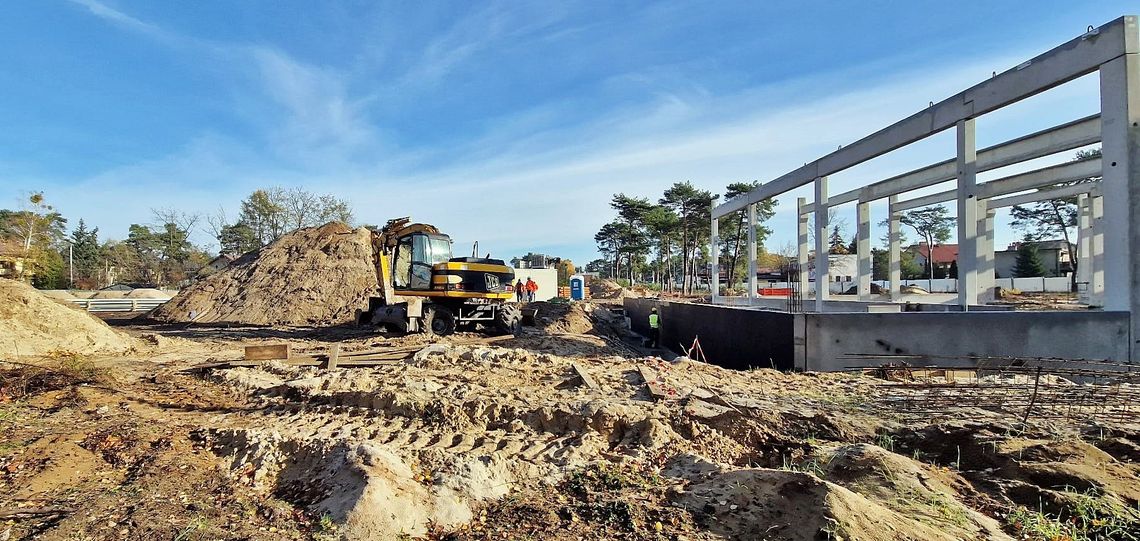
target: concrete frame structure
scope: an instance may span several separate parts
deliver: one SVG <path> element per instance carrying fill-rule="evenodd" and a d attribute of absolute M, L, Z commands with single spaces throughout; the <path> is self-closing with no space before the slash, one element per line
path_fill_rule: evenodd
<path fill-rule="evenodd" d="M 963 312 L 980 303 L 992 276 L 993 210 L 1012 201 L 1031 201 L 1033 197 L 1059 196 L 1042 188 L 1098 176 L 1102 181 L 1082 199 L 1082 231 L 1089 242 L 1081 265 L 1087 269 L 1090 297 L 1104 298 L 1104 310 L 1129 313 L 1128 348 L 1130 360 L 1140 360 L 1140 257 L 1131 248 L 1140 244 L 1140 33 L 1136 16 L 1125 16 L 1091 30 L 1066 43 L 842 148 L 712 208 L 712 254 L 718 253 L 717 221 L 722 217 L 814 182 L 815 202 L 798 201 L 800 262 L 806 261 L 803 219 L 806 212 L 815 212 L 816 254 L 826 254 L 827 209 L 844 203 L 858 202 L 859 299 L 869 299 L 870 266 L 869 203 L 891 197 L 890 220 L 892 297 L 897 299 L 898 217 L 903 210 L 954 199 L 957 205 L 959 293 L 958 304 Z M 1094 72 L 1100 76 L 1101 113 L 980 150 L 975 147 L 976 118 Z M 833 196 L 828 194 L 826 177 L 951 128 L 956 129 L 956 154 L 954 158 Z M 1043 168 L 988 182 L 977 182 L 978 173 L 1076 149 L 1099 142 L 1102 146 L 1102 157 Z M 897 195 L 955 180 L 953 191 L 899 202 Z M 816 284 L 828 283 L 827 257 L 816 257 Z M 828 295 L 826 287 L 817 287 L 816 310 L 821 312 Z M 754 253 L 750 253 L 750 268 L 754 268 Z M 1013 195 L 1037 188 L 1033 194 Z M 1104 244 L 1114 247 L 1105 254 Z M 718 284 L 714 284 L 714 303 Z"/>

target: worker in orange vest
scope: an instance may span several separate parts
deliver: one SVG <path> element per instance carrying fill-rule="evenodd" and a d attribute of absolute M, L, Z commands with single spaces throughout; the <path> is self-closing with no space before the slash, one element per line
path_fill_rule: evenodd
<path fill-rule="evenodd" d="M 538 289 L 537 283 L 533 281 L 529 276 L 525 285 L 527 293 L 528 298 L 528 302 L 534 302 L 535 298 L 535 293 Z"/>

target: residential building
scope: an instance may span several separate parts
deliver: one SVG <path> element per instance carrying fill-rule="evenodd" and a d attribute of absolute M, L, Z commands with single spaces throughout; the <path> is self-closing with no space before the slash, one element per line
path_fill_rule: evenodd
<path fill-rule="evenodd" d="M 1070 251 L 1065 249 L 1065 240 L 1060 240 L 1035 241 L 1040 259 L 1046 270 L 1047 276 L 1064 276 L 1073 271 L 1072 263 L 1069 257 Z M 995 273 L 998 278 L 1012 278 L 1017 259 L 1017 253 L 1023 242 L 1015 242 L 1008 245 L 1006 250 L 995 252 Z M 1070 244 L 1071 251 L 1075 254 L 1075 247 Z"/>
<path fill-rule="evenodd" d="M 948 277 L 951 266 L 957 261 L 959 249 L 957 244 L 935 244 L 932 249 L 924 242 L 906 248 L 906 250 L 913 254 L 915 263 L 924 269 L 926 269 L 928 261 L 933 260 L 935 269 L 941 269 Z"/>

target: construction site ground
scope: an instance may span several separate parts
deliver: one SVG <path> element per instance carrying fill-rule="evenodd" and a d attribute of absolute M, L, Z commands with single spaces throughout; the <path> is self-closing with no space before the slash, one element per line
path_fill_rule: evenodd
<path fill-rule="evenodd" d="M 869 375 L 733 371 L 683 358 L 670 361 L 642 348 L 638 338 L 623 330 L 621 316 L 597 305 L 537 303 L 536 325 L 509 339 L 488 343 L 479 334 L 386 336 L 371 329 L 223 326 L 125 320 L 115 326 L 133 346 L 124 353 L 77 354 L 59 351 L 0 364 L 0 539 L 633 539 L 1140 539 L 1140 427 L 1128 420 L 1023 417 L 1016 411 L 964 405 L 920 417 L 899 409 L 892 397 L 898 382 Z M 321 355 L 335 343 L 344 352 L 408 349 L 408 358 L 366 367 L 330 369 L 269 361 L 259 366 L 201 369 L 194 366 L 242 358 L 245 345 L 288 343 L 295 354 Z"/>

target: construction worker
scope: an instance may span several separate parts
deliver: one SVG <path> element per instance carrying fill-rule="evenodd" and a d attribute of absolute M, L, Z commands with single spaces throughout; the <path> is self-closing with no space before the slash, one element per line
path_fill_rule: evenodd
<path fill-rule="evenodd" d="M 535 293 L 538 289 L 537 283 L 533 281 L 529 276 L 525 285 L 529 303 L 530 302 L 534 302 L 535 298 Z"/>
<path fill-rule="evenodd" d="M 649 335 L 648 346 L 656 349 L 658 346 L 660 331 L 660 317 L 656 307 L 653 307 L 649 316 Z"/>
<path fill-rule="evenodd" d="M 517 302 L 523 302 L 525 287 L 521 279 L 519 279 L 514 287 L 516 295 Z"/>

